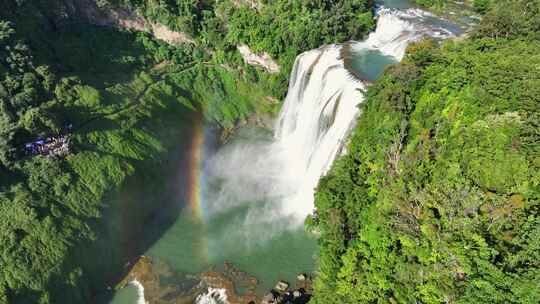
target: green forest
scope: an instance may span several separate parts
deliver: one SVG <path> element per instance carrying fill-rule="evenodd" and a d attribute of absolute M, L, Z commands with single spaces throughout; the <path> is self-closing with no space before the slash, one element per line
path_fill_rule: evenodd
<path fill-rule="evenodd" d="M 226 130 L 255 113 L 276 113 L 280 107 L 265 100 L 284 98 L 295 56 L 324 44 L 361 39 L 375 27 L 374 0 L 229 1 L 181 0 L 1 0 L 0 5 L 0 303 L 95 303 L 96 294 L 119 275 L 128 256 L 121 246 L 107 246 L 127 229 L 119 224 L 125 211 L 130 217 L 144 222 L 165 199 L 155 193 L 166 193 L 167 163 L 175 160 L 175 151 L 186 144 L 188 131 L 202 118 Z M 347 150 L 317 187 L 315 214 L 306 220 L 306 228 L 319 234 L 320 256 L 312 303 L 540 303 L 540 119 L 540 0 L 474 0 L 465 2 L 483 16 L 480 25 L 465 37 L 441 44 L 428 39 L 411 45 L 402 63 L 389 67 L 381 78 L 369 88 Z M 153 38 L 150 34 L 88 24 L 80 13 L 89 2 L 104 10 L 125 8 L 191 37 L 194 43 L 171 45 Z M 62 157 L 32 156 L 25 149 L 25 144 L 44 138 L 68 135 L 71 151 Z M 266 52 L 279 63 L 281 70 L 275 75 L 244 63 L 235 46 L 245 44 L 257 52 Z M 449 1 L 415 0 L 419 4 L 441 13 Z"/>
<path fill-rule="evenodd" d="M 279 108 L 263 100 L 283 97 L 294 57 L 302 51 L 327 43 L 362 37 L 373 27 L 372 2 L 361 0 L 335 1 L 277 1 L 266 4 L 263 11 L 234 6 L 233 1 L 91 1 L 103 10 L 121 8 L 132 9 L 147 18 L 188 34 L 195 40 L 193 44 L 170 45 L 156 40 L 148 33 L 127 31 L 88 24 L 78 11 L 85 8 L 86 0 L 5 0 L 0 6 L 0 303 L 93 303 L 97 293 L 121 274 L 125 260 L 132 258 L 122 249 L 132 243 L 110 248 L 120 233 L 137 234 L 137 230 L 127 232 L 121 225 L 123 216 L 144 222 L 165 199 L 154 194 L 166 192 L 164 181 L 168 178 L 167 163 L 174 160 L 177 147 L 188 144 L 184 140 L 201 113 L 205 119 L 225 129 L 254 113 L 263 112 L 275 113 Z M 256 50 L 269 52 L 282 65 L 281 74 L 272 75 L 244 63 L 234 45 L 244 43 Z M 24 146 L 39 139 L 63 137 L 69 135 L 70 150 L 66 157 L 30 156 Z M 323 30 L 313 33 L 314 26 Z"/>
<path fill-rule="evenodd" d="M 415 0 L 416 3 L 422 6 L 429 8 L 434 9 L 440 12 L 444 11 L 447 6 L 453 4 L 451 1 L 443 0 Z M 486 13 L 497 1 L 491 0 L 467 0 L 466 2 L 476 11 L 482 13 Z"/>
<path fill-rule="evenodd" d="M 316 195 L 316 214 L 307 220 L 309 228 L 320 233 L 320 268 L 312 303 L 540 303 L 540 69 L 540 1 L 493 1 L 481 23 L 466 39 L 445 42 L 440 46 L 428 40 L 411 45 L 403 62 L 387 69 L 381 79 L 368 89 L 357 126 L 348 146 L 347 154 L 336 161 L 330 173 L 320 181 Z"/>

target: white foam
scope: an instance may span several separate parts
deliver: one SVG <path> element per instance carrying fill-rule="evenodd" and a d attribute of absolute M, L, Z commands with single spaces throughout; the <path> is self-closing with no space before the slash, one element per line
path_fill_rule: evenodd
<path fill-rule="evenodd" d="M 227 304 L 229 303 L 227 299 L 226 291 L 225 289 L 209 288 L 208 288 L 206 292 L 196 297 L 196 304 Z"/>
<path fill-rule="evenodd" d="M 129 285 L 130 284 L 136 287 L 137 291 L 137 304 L 147 304 L 149 303 L 145 300 L 144 287 L 138 280 L 132 280 L 134 281 L 130 281 Z"/>
<path fill-rule="evenodd" d="M 363 83 L 350 77 L 340 56 L 341 45 L 331 45 L 301 54 L 297 59 L 291 75 L 289 90 L 276 127 L 276 141 L 271 155 L 276 155 L 282 163 L 282 182 L 289 186 L 290 192 L 286 194 L 283 200 L 283 208 L 286 213 L 293 213 L 302 219 L 313 211 L 314 190 L 321 176 L 326 174 L 345 142 L 359 114 L 358 106 L 364 99 L 362 92 L 366 87 Z M 432 22 L 428 22 L 423 18 L 434 18 L 433 14 L 417 9 L 398 10 L 381 8 L 378 12 L 378 19 L 376 31 L 370 34 L 367 40 L 353 45 L 356 51 L 363 49 L 376 50 L 399 61 L 404 57 L 407 46 L 425 36 L 432 36 L 438 38 L 445 38 L 452 35 L 450 31 L 443 30 Z"/>

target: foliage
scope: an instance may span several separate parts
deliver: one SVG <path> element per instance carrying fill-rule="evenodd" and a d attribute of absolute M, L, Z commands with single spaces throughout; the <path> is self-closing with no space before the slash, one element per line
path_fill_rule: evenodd
<path fill-rule="evenodd" d="M 79 24 L 63 17 L 68 6 L 62 1 L 2 1 L 0 3 L 0 258 L 0 303 L 89 303 L 102 285 L 104 272 L 117 272 L 122 267 L 122 253 L 106 247 L 112 242 L 120 213 L 138 209 L 147 215 L 155 200 L 121 198 L 128 185 L 135 184 L 144 199 L 163 192 L 160 170 L 173 150 L 176 139 L 184 140 L 191 124 L 192 111 L 202 110 L 207 118 L 227 129 L 256 110 L 270 111 L 273 107 L 262 102 L 268 95 L 283 96 L 292 62 L 298 53 L 322 44 L 360 38 L 374 26 L 371 0 L 313 1 L 259 1 L 254 8 L 242 1 L 169 0 L 165 1 L 121 0 L 97 0 L 99 7 L 117 6 L 132 7 L 148 18 L 193 36 L 197 45 L 170 46 L 152 39 L 147 33 L 136 34 Z M 489 12 L 471 40 L 447 43 L 441 48 L 429 40 L 412 46 L 404 63 L 391 68 L 370 90 L 349 151 L 320 183 L 317 195 L 317 215 L 307 222 L 322 233 L 320 271 L 316 284 L 315 303 L 401 302 L 538 303 L 539 220 L 538 99 L 538 1 L 504 1 L 496 6 L 490 1 L 474 0 L 476 9 Z M 24 156 L 20 147 L 27 141 L 59 132 L 67 121 L 75 123 L 72 138 L 74 153 L 63 159 Z M 234 48 L 240 42 L 275 56 L 283 67 L 281 74 L 272 76 L 244 64 Z M 422 1 L 422 5 L 444 5 L 443 1 Z"/>
<path fill-rule="evenodd" d="M 113 4 L 117 6 L 123 6 L 137 9 L 143 15 L 153 20 L 168 26 L 174 30 L 183 32 L 193 36 L 198 36 L 201 32 L 208 14 L 213 14 L 212 11 L 214 7 L 214 1 L 194 0 L 180 0 L 158 1 L 134 0 L 114 0 L 100 5 L 102 7 Z"/>
<path fill-rule="evenodd" d="M 276 85 L 280 85 L 280 96 L 284 93 L 287 78 L 295 58 L 301 52 L 318 47 L 323 44 L 343 42 L 353 39 L 359 40 L 375 26 L 372 12 L 374 1 L 370 0 L 308 1 L 290 1 L 286 0 L 272 1 L 234 1 L 230 0 L 214 1 L 188 0 L 154 1 L 132 0 L 114 0 L 108 5 L 134 8 L 145 17 L 168 26 L 172 29 L 190 34 L 201 47 L 229 54 L 236 54 L 236 45 L 246 44 L 255 52 L 266 52 L 278 60 L 282 67 L 280 78 Z"/>
<path fill-rule="evenodd" d="M 3 1 L 0 5 L 0 221 L 0 303 L 89 303 L 104 286 L 103 282 L 121 272 L 125 260 L 129 258 L 120 246 L 110 246 L 127 230 L 119 225 L 127 211 L 143 223 L 161 201 L 154 193 L 164 193 L 163 168 L 178 143 L 184 139 L 193 123 L 194 111 L 202 110 L 207 118 L 225 128 L 229 128 L 255 111 L 274 111 L 276 107 L 266 102 L 268 95 L 280 96 L 286 89 L 286 75 L 269 75 L 245 64 L 232 46 L 227 42 L 222 19 L 218 18 L 209 2 L 186 1 L 170 6 L 152 1 L 99 1 L 101 7 L 121 4 L 136 7 L 150 18 L 196 36 L 199 44 L 172 46 L 153 40 L 149 34 L 120 32 L 112 29 L 80 24 L 63 15 L 71 9 L 61 0 L 47 1 Z M 22 148 L 28 142 L 63 131 L 65 123 L 72 123 L 72 153 L 64 159 L 25 155 Z M 139 198 L 125 200 L 124 192 Z M 128 229 L 131 234 L 138 230 Z"/>
<path fill-rule="evenodd" d="M 491 11 L 471 39 L 458 42 L 450 41 L 439 47 L 428 41 L 411 46 L 403 62 L 388 69 L 382 78 L 369 88 L 356 129 L 347 149 L 348 153 L 337 161 L 328 175 L 321 180 L 316 195 L 316 215 L 308 221 L 311 228 L 320 232 L 320 274 L 316 280 L 314 303 L 538 303 L 540 299 L 538 281 L 540 277 L 540 187 L 539 86 L 538 69 L 540 65 L 537 17 L 538 2 L 525 1 L 515 6 L 513 1 L 506 1 Z M 502 14 L 514 16 L 513 23 L 521 25 L 503 35 L 491 23 Z"/>
<path fill-rule="evenodd" d="M 15 145 L 28 138 L 30 133 L 38 135 L 58 130 L 59 126 L 55 116 L 47 110 L 51 105 L 47 102 L 51 96 L 48 87 L 52 76 L 46 67 L 42 66 L 35 67 L 28 47 L 14 37 L 15 31 L 10 23 L 5 21 L 0 21 L 0 58 L 1 73 L 0 80 L 0 134 L 2 138 L 2 144 L 0 148 L 0 162 L 5 166 L 11 165 L 12 160 L 16 153 Z M 50 115 L 44 116 L 39 113 L 49 113 Z"/>
<path fill-rule="evenodd" d="M 484 13 L 488 11 L 493 5 L 497 3 L 497 1 L 489 0 L 468 0 L 464 1 L 476 11 L 480 13 Z M 422 6 L 434 9 L 439 10 L 439 11 L 444 8 L 449 4 L 453 4 L 454 1 L 442 0 L 414 0 L 417 4 Z"/>
<path fill-rule="evenodd" d="M 261 5 L 259 9 L 253 9 L 245 5 L 238 7 L 230 3 L 221 7 L 227 19 L 227 41 L 234 44 L 243 43 L 249 45 L 255 51 L 266 52 L 280 59 L 281 63 L 290 66 L 298 53 L 321 46 L 322 45 L 355 39 L 359 40 L 374 27 L 372 11 L 373 1 L 363 0 L 349 0 L 345 1 L 305 1 L 272 1 Z"/>
<path fill-rule="evenodd" d="M 515 1 L 502 1 L 497 3 L 486 15 L 478 32 L 478 36 L 487 36 L 493 38 L 506 38 L 519 36 L 537 40 L 540 39 L 540 18 L 537 17 L 540 15 L 540 1 L 536 0 L 530 1 L 519 0 Z"/>
<path fill-rule="evenodd" d="M 113 86 L 97 89 L 72 76 L 59 78 L 47 66 L 34 64 L 31 48 L 16 38 L 16 31 L 11 23 L 2 21 L 1 48 L 2 54 L 0 120 L 2 127 L 0 137 L 2 144 L 0 202 L 1 232 L 0 279 L 0 303 L 81 303 L 90 300 L 89 288 L 94 283 L 87 281 L 92 268 L 83 267 L 87 263 L 73 258 L 75 250 L 98 237 L 95 221 L 101 217 L 105 197 L 120 187 L 139 165 L 140 160 L 146 159 L 150 162 L 159 158 L 170 144 L 165 145 L 159 128 L 178 126 L 178 112 L 186 110 L 166 88 L 163 82 L 152 83 L 151 75 L 133 73 L 133 69 L 125 60 L 112 68 L 127 65 L 116 73 L 130 72 L 136 78 L 127 83 L 116 82 Z M 65 159 L 25 156 L 22 150 L 23 144 L 38 137 L 56 134 L 67 121 L 73 122 L 75 132 L 71 139 L 76 152 Z M 66 74 L 77 73 L 85 77 L 92 72 L 103 73 L 111 71 L 104 62 L 105 50 L 98 53 L 79 53 L 81 63 L 96 57 L 95 65 L 71 65 L 71 57 L 65 56 L 62 69 Z M 76 49 L 81 42 L 72 40 L 78 31 L 85 39 L 90 34 L 105 40 L 127 38 L 121 34 L 115 35 L 106 30 L 73 30 L 65 33 L 55 45 L 59 53 L 66 52 L 68 45 Z M 113 81 L 111 74 L 104 78 L 95 77 L 93 82 Z M 154 116 L 163 118 L 165 126 L 152 122 Z M 125 43 L 120 52 L 127 52 L 129 45 Z M 146 56 L 141 62 L 151 61 L 151 57 Z M 126 107 L 130 109 L 129 114 L 123 112 Z"/>
<path fill-rule="evenodd" d="M 423 6 L 428 7 L 432 7 L 441 8 L 445 5 L 447 1 L 443 0 L 415 0 L 416 3 Z"/>

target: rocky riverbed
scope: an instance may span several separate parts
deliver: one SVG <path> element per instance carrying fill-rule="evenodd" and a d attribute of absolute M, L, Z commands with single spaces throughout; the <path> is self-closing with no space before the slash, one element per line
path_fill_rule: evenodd
<path fill-rule="evenodd" d="M 180 304 L 195 303 L 200 296 L 210 290 L 222 290 L 226 296 L 226 302 L 232 304 L 303 304 L 309 301 L 312 291 L 312 278 L 305 274 L 299 274 L 294 285 L 284 281 L 276 282 L 276 286 L 265 294 L 257 293 L 258 279 L 242 271 L 230 263 L 226 262 L 221 266 L 195 275 L 189 275 L 177 273 L 170 269 L 166 264 L 155 261 L 149 257 L 141 256 L 134 262 L 126 265 L 126 274 L 116 287 L 118 289 L 123 288 L 129 284 L 134 282 L 144 289 L 144 297 L 147 304 Z"/>

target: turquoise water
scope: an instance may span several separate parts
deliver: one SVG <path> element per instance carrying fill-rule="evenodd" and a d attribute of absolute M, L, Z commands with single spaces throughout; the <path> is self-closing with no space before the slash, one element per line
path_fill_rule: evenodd
<path fill-rule="evenodd" d="M 136 287 L 132 286 L 133 285 L 129 285 L 124 288 L 120 290 L 115 293 L 113 298 L 110 303 L 119 304 L 136 304 L 137 302 L 138 296 Z"/>
<path fill-rule="evenodd" d="M 274 208 L 268 201 L 253 201 L 237 202 L 228 207 L 212 204 L 211 200 L 217 199 L 216 193 L 223 190 L 218 179 L 205 178 L 203 173 L 201 188 L 207 193 L 201 193 L 203 219 L 195 217 L 189 212 L 182 213 L 178 219 L 146 253 L 155 259 L 165 262 L 178 272 L 187 273 L 195 273 L 207 270 L 213 266 L 220 266 L 229 261 L 241 270 L 254 276 L 259 280 L 261 292 L 272 288 L 279 279 L 293 281 L 298 273 L 310 272 L 315 269 L 315 255 L 317 251 L 316 239 L 304 231 L 302 226 L 292 226 L 287 218 L 272 219 L 271 221 L 257 220 L 252 221 L 246 220 L 261 210 Z M 257 128 L 246 128 L 236 133 L 235 139 L 227 145 L 232 146 L 242 143 L 265 142 L 271 140 L 271 133 Z M 206 157 L 211 158 L 213 153 L 206 152 Z"/>
<path fill-rule="evenodd" d="M 175 203 L 182 207 L 177 214 L 169 214 L 170 217 L 177 217 L 174 222 L 144 254 L 156 262 L 164 262 L 174 271 L 180 274 L 195 274 L 215 268 L 219 269 L 226 262 L 230 262 L 239 269 L 259 279 L 258 292 L 263 293 L 272 288 L 279 279 L 294 282 L 298 273 L 311 273 L 316 267 L 317 240 L 313 236 L 305 232 L 302 225 L 292 226 L 287 218 L 276 219 L 268 222 L 263 221 L 247 222 L 247 218 L 253 215 L 254 210 L 273 207 L 266 201 L 247 201 L 228 208 L 211 207 L 201 202 L 202 217 L 194 215 L 192 208 L 195 193 L 190 187 L 190 175 L 185 172 L 193 169 L 188 163 L 194 161 L 190 155 L 192 151 L 183 151 L 186 157 L 176 164 L 179 170 L 178 179 L 173 181 L 177 186 L 178 195 Z M 235 142 L 252 142 L 271 139 L 271 134 L 267 131 L 245 129 L 236 134 Z M 135 289 L 130 286 L 116 293 L 109 304 L 136 304 Z M 219 181 L 211 181 L 200 176 L 201 188 L 208 192 L 219 191 Z M 204 158 L 211 158 L 217 149 L 212 144 L 212 134 L 206 134 Z M 146 234 L 155 235 L 161 228 L 150 223 L 146 223 Z M 198 199 L 204 200 L 208 195 L 199 194 Z M 164 210 L 165 216 L 172 211 Z M 141 239 L 147 237 L 141 234 Z"/>
<path fill-rule="evenodd" d="M 384 5 L 384 6 L 389 8 L 404 9 L 409 8 L 413 6 L 410 1 L 404 0 L 378 0 L 380 1 L 376 1 L 377 5 Z"/>
<path fill-rule="evenodd" d="M 350 61 L 350 68 L 356 71 L 360 74 L 362 78 L 371 81 L 375 81 L 383 72 L 386 67 L 392 64 L 396 64 L 396 60 L 392 57 L 384 55 L 378 50 L 374 50 L 362 49 L 363 50 L 352 51 L 353 57 Z"/>
<path fill-rule="evenodd" d="M 240 269 L 256 277 L 260 282 L 260 291 L 266 290 L 274 286 L 277 281 L 281 279 L 293 281 L 298 273 L 311 272 L 315 266 L 316 240 L 305 232 L 302 227 L 296 229 L 277 232 L 273 235 L 268 235 L 268 231 L 272 231 L 276 225 L 289 225 L 285 222 L 274 222 L 268 225 L 245 225 L 244 220 L 250 207 L 247 205 L 230 209 L 211 219 L 205 226 L 186 216 L 181 216 L 178 220 L 148 252 L 150 256 L 166 262 L 176 270 L 182 272 L 194 273 L 206 270 L 210 267 L 222 265 L 226 261 L 231 262 Z"/>

